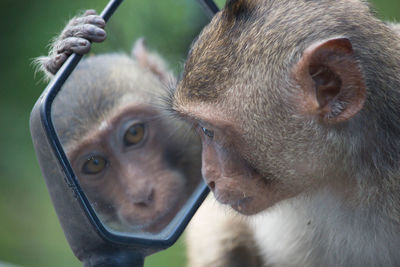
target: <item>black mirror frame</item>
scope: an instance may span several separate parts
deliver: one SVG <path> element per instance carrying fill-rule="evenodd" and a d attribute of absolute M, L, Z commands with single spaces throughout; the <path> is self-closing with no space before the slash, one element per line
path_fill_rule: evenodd
<path fill-rule="evenodd" d="M 203 8 L 205 13 L 208 15 L 211 20 L 215 14 L 219 11 L 219 9 L 213 0 L 198 0 L 198 1 Z"/>
<path fill-rule="evenodd" d="M 57 136 L 51 116 L 51 108 L 54 100 L 64 83 L 82 58 L 79 54 L 72 54 L 57 73 L 51 82 L 46 88 L 36 103 L 31 113 L 30 124 L 31 133 L 37 157 L 56 211 L 66 237 L 75 255 L 87 266 L 143 266 L 144 257 L 170 246 L 178 239 L 190 220 L 209 192 L 208 187 L 203 183 L 196 191 L 191 203 L 187 203 L 188 208 L 169 236 L 160 239 L 136 237 L 116 234 L 107 230 L 100 221 L 81 188 Z M 124 0 L 111 0 L 100 15 L 107 21 Z M 198 0 L 208 10 L 207 14 L 211 17 L 218 9 L 212 0 Z"/>

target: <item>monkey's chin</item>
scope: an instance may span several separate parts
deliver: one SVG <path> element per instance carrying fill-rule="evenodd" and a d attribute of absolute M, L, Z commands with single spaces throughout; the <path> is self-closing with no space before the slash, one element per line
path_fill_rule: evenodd
<path fill-rule="evenodd" d="M 212 189 L 217 201 L 223 204 L 231 206 L 236 211 L 247 216 L 254 215 L 263 211 L 269 208 L 284 198 L 286 198 L 285 194 L 283 194 L 275 187 L 274 183 L 269 182 L 269 183 L 264 182 L 261 178 L 257 179 L 253 179 L 251 183 L 248 180 L 244 182 L 237 179 L 220 179 Z"/>
<path fill-rule="evenodd" d="M 257 208 L 254 204 L 255 204 L 254 197 L 251 196 L 245 197 L 242 193 L 229 191 L 219 190 L 215 190 L 214 193 L 215 197 L 220 204 L 228 205 L 233 209 L 238 212 L 244 215 L 253 215 L 257 213 L 262 211 Z"/>
<path fill-rule="evenodd" d="M 244 215 L 246 215 L 248 216 L 256 214 L 262 210 L 255 209 L 252 204 L 253 200 L 253 197 L 247 197 L 245 198 L 240 200 L 235 203 L 230 205 L 234 210 Z"/>

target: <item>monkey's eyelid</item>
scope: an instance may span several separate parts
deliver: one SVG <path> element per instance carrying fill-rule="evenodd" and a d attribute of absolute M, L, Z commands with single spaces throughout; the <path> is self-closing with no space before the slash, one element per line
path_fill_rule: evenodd
<path fill-rule="evenodd" d="M 214 136 L 214 132 L 204 127 L 201 127 L 201 128 L 205 135 L 211 138 L 215 137 Z"/>
<path fill-rule="evenodd" d="M 201 120 L 197 119 L 199 118 L 194 117 L 182 112 L 179 110 L 173 108 L 171 109 L 170 110 L 171 114 L 176 117 L 184 120 L 185 121 L 189 122 L 195 125 L 196 125 L 200 124 Z"/>

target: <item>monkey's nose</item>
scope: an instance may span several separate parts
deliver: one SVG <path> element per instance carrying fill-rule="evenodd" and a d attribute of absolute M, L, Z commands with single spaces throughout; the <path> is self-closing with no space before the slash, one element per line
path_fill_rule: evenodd
<path fill-rule="evenodd" d="M 148 187 L 148 188 L 135 193 L 135 194 L 131 196 L 131 200 L 133 204 L 140 206 L 148 206 L 153 202 L 154 196 L 154 190 L 152 187 Z"/>
<path fill-rule="evenodd" d="M 216 169 L 215 166 L 211 166 L 203 163 L 202 168 L 202 175 L 209 188 L 213 191 L 215 188 L 215 181 L 219 175 L 219 174 Z"/>
<path fill-rule="evenodd" d="M 216 182 L 212 181 L 208 183 L 208 186 L 213 192 L 215 188 L 215 183 Z"/>

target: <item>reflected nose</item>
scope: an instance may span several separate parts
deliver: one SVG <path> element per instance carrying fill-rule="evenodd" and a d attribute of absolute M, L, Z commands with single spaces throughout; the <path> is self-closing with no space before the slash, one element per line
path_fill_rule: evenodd
<path fill-rule="evenodd" d="M 137 187 L 134 191 L 128 192 L 130 199 L 131 202 L 136 205 L 141 206 L 150 206 L 154 199 L 154 189 L 152 185 L 150 184 L 146 184 L 145 186 Z"/>

